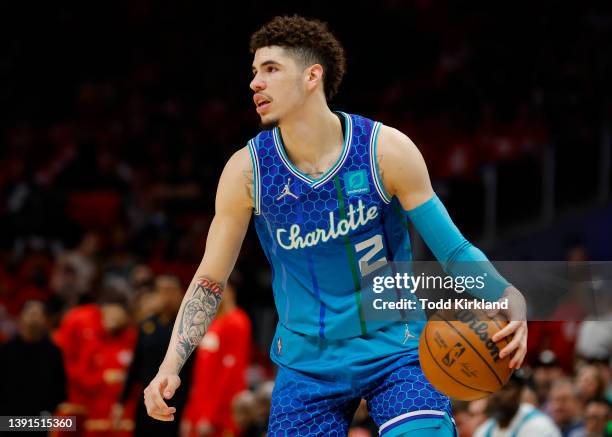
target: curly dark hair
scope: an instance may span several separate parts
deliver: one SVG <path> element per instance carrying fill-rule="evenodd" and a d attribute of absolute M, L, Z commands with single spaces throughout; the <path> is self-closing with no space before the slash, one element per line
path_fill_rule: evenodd
<path fill-rule="evenodd" d="M 321 64 L 323 68 L 323 79 L 324 89 L 327 100 L 331 100 L 337 92 L 346 69 L 345 53 L 343 47 L 329 29 L 326 23 L 315 19 L 309 19 L 295 15 L 293 16 L 277 16 L 263 26 L 252 35 L 250 41 L 250 50 L 252 54 L 261 47 L 274 46 L 283 47 L 299 58 L 306 65 L 317 63 Z"/>

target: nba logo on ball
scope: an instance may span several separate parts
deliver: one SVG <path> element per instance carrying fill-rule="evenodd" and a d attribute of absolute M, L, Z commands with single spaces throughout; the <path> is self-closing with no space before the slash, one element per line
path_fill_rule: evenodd
<path fill-rule="evenodd" d="M 344 178 L 344 183 L 347 196 L 352 196 L 352 195 L 369 193 L 369 186 L 367 178 L 367 174 L 365 170 L 359 170 L 345 173 Z"/>

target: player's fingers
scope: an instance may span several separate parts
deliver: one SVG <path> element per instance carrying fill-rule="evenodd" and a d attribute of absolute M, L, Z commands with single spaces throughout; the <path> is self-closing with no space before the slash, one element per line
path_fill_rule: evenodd
<path fill-rule="evenodd" d="M 163 391 L 163 396 L 165 399 L 169 399 L 174 395 L 176 390 L 180 385 L 180 379 L 176 378 L 173 378 L 169 379 L 166 387 Z"/>
<path fill-rule="evenodd" d="M 522 322 L 520 321 L 512 321 L 509 323 L 503 328 L 495 334 L 493 335 L 492 339 L 495 343 L 499 341 L 505 337 L 513 333 L 521 326 Z"/>
<path fill-rule="evenodd" d="M 152 417 L 151 415 L 153 414 L 153 407 L 152 403 L 146 394 L 145 395 L 144 401 L 146 409 L 148 415 Z"/>
<path fill-rule="evenodd" d="M 523 361 L 526 354 L 526 350 L 524 349 L 522 345 L 516 350 L 515 355 L 514 355 L 509 364 L 509 368 L 517 369 L 521 367 Z"/>
<path fill-rule="evenodd" d="M 520 330 L 517 330 L 517 331 L 511 341 L 501 350 L 500 355 L 499 353 L 500 358 L 504 358 L 507 356 L 519 347 L 521 343 L 521 339 Z"/>
<path fill-rule="evenodd" d="M 500 353 L 500 358 L 504 358 L 514 352 L 513 359 L 509 362 L 509 367 L 514 367 L 518 361 L 522 362 L 522 358 L 526 352 L 526 343 L 525 328 L 522 326 L 517 329 L 514 335 L 513 339 L 504 347 Z"/>
<path fill-rule="evenodd" d="M 163 412 L 158 408 L 151 398 L 146 396 L 145 399 L 145 405 L 148 415 L 153 418 L 166 421 L 173 420 L 173 414 L 175 411 L 174 407 L 167 409 L 170 411 Z"/>
<path fill-rule="evenodd" d="M 525 328 L 521 326 L 521 330 L 517 331 L 516 337 L 519 337 L 519 345 L 514 355 L 509 364 L 509 367 L 517 369 L 521 367 L 523 361 L 526 355 L 527 349 L 527 339 L 525 333 Z"/>
<path fill-rule="evenodd" d="M 170 414 L 176 411 L 174 407 L 170 407 L 166 404 L 158 390 L 151 390 L 148 392 L 148 396 L 151 402 L 152 412 L 158 414 Z"/>
<path fill-rule="evenodd" d="M 174 414 L 165 414 L 153 413 L 149 413 L 149 416 L 157 420 L 164 421 L 173 421 L 174 419 Z"/>

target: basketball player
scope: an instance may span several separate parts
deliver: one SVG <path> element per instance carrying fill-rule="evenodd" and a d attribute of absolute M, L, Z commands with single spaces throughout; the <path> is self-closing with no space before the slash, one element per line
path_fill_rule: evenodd
<path fill-rule="evenodd" d="M 392 261 L 407 261 L 411 259 L 407 220 L 411 220 L 441 264 L 453 274 L 453 261 L 487 261 L 486 257 L 460 234 L 432 188 L 423 159 L 415 145 L 403 133 L 360 116 L 330 111 L 328 101 L 336 92 L 346 69 L 343 48 L 323 23 L 295 16 L 274 18 L 251 37 L 251 49 L 254 54 L 252 82 L 253 99 L 264 130 L 230 158 L 220 178 L 216 200 L 216 211 L 208 235 L 206 251 L 185 297 L 165 359 L 157 375 L 145 390 L 145 402 L 150 416 L 162 420 L 173 420 L 174 408 L 166 405 L 180 382 L 177 373 L 204 334 L 216 312 L 225 282 L 233 268 L 252 214 L 260 241 L 273 270 L 273 288 L 279 319 L 270 358 L 279 366 L 272 402 L 268 435 L 330 436 L 344 435 L 360 398 L 364 398 L 382 436 L 437 434 L 451 437 L 455 432 L 448 398 L 435 390 L 424 377 L 418 364 L 418 340 L 424 322 L 398 323 L 373 323 L 363 317 L 360 278 Z M 522 295 L 491 268 L 488 292 L 479 297 L 490 299 L 509 298 L 511 307 L 506 316 L 513 321 L 496 335 L 494 342 L 512 333 L 515 337 L 501 352 L 502 357 L 512 355 L 510 366 L 519 368 L 525 354 L 527 333 Z"/>

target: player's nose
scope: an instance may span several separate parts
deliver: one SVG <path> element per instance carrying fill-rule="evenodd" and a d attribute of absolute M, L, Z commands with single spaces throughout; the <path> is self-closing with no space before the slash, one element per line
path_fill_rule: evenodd
<path fill-rule="evenodd" d="M 256 75 L 252 80 L 250 83 L 250 87 L 254 92 L 258 92 L 263 90 L 267 87 L 264 81 L 260 79 L 259 75 Z"/>

